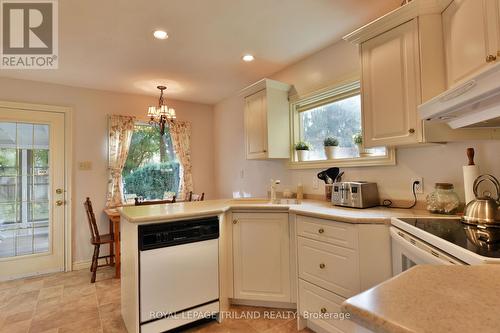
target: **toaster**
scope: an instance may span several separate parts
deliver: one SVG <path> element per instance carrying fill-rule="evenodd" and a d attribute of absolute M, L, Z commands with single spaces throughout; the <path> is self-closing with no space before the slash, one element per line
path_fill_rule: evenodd
<path fill-rule="evenodd" d="M 380 205 L 377 184 L 377 183 L 361 181 L 349 181 L 347 182 L 337 182 L 333 184 L 332 194 L 332 198 L 331 200 L 333 205 L 356 208 L 367 208 Z"/>

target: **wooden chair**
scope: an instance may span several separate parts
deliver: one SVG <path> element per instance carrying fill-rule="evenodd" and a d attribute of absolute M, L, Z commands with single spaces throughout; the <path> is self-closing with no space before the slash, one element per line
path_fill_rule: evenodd
<path fill-rule="evenodd" d="M 134 205 L 136 206 L 147 205 L 164 204 L 171 203 L 175 203 L 176 201 L 176 196 L 173 196 L 172 199 L 160 200 L 152 200 L 146 201 L 140 198 L 137 198 L 137 197 L 134 199 L 135 201 Z"/>
<path fill-rule="evenodd" d="M 90 271 L 92 272 L 91 283 L 95 283 L 97 268 L 107 266 L 111 266 L 115 263 L 113 261 L 114 255 L 99 256 L 100 246 L 107 244 L 110 246 L 110 253 L 112 253 L 114 238 L 114 234 L 106 234 L 100 235 L 98 229 L 95 217 L 92 206 L 91 200 L 87 197 L 84 203 L 91 235 L 91 244 L 94 245 L 94 249 Z M 98 260 L 104 258 L 106 259 L 106 264 L 102 265 L 98 265 Z"/>
<path fill-rule="evenodd" d="M 204 199 L 204 192 L 200 195 L 201 194 L 196 194 L 191 191 L 190 192 L 188 196 L 188 200 L 186 200 L 190 202 L 193 201 L 203 201 Z"/>

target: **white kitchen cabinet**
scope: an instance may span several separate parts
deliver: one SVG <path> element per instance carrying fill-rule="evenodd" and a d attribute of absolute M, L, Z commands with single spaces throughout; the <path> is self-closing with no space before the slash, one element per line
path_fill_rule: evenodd
<path fill-rule="evenodd" d="M 296 215 L 298 279 L 298 311 L 301 316 L 299 322 L 304 326 L 309 327 L 316 331 L 335 332 L 358 332 L 362 330 L 350 321 L 333 318 L 330 314 L 339 313 L 342 302 L 348 298 L 372 287 L 391 277 L 391 258 L 390 239 L 388 226 L 383 224 L 357 224 L 345 223 L 312 217 Z"/>
<path fill-rule="evenodd" d="M 389 145 L 403 145 L 417 142 L 422 130 L 422 122 L 418 119 L 416 110 L 420 100 L 420 85 L 418 47 L 418 24 L 416 18 L 367 41 L 361 45 L 362 69 L 362 87 L 363 133 L 365 146 L 370 147 Z"/>
<path fill-rule="evenodd" d="M 499 11 L 498 0 L 454 0 L 446 9 L 442 14 L 443 20 L 444 44 L 446 57 L 447 79 L 448 87 L 452 87 L 462 82 L 478 72 L 495 63 L 499 55 L 500 46 L 499 41 L 500 36 L 499 27 Z"/>
<path fill-rule="evenodd" d="M 415 0 L 345 36 L 345 40 L 360 45 L 361 68 L 362 124 L 364 143 L 365 147 L 388 146 L 405 146 L 423 143 L 436 143 L 480 139 L 499 139 L 500 132 L 493 129 L 462 129 L 452 130 L 447 124 L 426 122 L 420 119 L 417 109 L 418 105 L 444 92 L 447 87 L 447 78 L 443 21 L 453 26 L 452 17 L 452 11 L 442 15 L 455 6 L 451 0 Z M 476 67 L 471 55 L 457 55 L 469 52 L 461 43 L 461 28 L 453 28 L 456 41 L 453 45 L 454 58 L 463 59 L 452 72 L 458 79 Z M 498 8 L 492 5 L 494 1 L 498 5 L 498 0 L 454 0 L 458 2 L 487 2 L 489 7 L 496 9 L 488 11 L 488 16 L 497 17 Z M 481 28 L 477 26 L 473 32 L 467 32 L 470 39 L 479 38 Z M 480 4 L 467 5 L 473 7 L 477 13 Z M 476 25 L 491 25 L 484 22 Z M 476 44 L 481 42 L 472 41 L 471 45 Z M 498 40 L 496 33 L 494 39 Z"/>
<path fill-rule="evenodd" d="M 242 300 L 291 303 L 290 247 L 290 238 L 288 213 L 277 213 L 263 212 L 261 213 L 232 213 L 233 233 L 232 245 L 233 249 L 233 274 L 234 298 Z"/>
<path fill-rule="evenodd" d="M 289 115 L 288 92 L 291 87 L 287 84 L 267 79 L 264 79 L 243 90 L 242 93 L 245 97 L 244 121 L 245 127 L 245 150 L 247 159 L 268 159 L 289 158 L 290 153 L 289 138 Z"/>

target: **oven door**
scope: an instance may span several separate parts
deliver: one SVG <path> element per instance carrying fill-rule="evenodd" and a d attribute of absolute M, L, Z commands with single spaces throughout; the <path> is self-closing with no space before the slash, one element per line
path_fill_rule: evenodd
<path fill-rule="evenodd" d="M 422 264 L 439 265 L 464 265 L 465 263 L 444 253 L 413 236 L 394 227 L 390 227 L 392 250 L 392 256 L 393 276 L 403 272 L 414 266 Z"/>

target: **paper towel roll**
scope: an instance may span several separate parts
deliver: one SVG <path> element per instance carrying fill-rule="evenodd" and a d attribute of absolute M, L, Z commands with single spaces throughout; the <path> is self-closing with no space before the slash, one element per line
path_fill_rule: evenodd
<path fill-rule="evenodd" d="M 475 196 L 473 190 L 473 185 L 476 178 L 480 175 L 480 171 L 478 166 L 476 165 L 466 165 L 468 166 L 463 166 L 464 185 L 465 195 L 465 200 L 466 204 L 475 199 Z"/>

